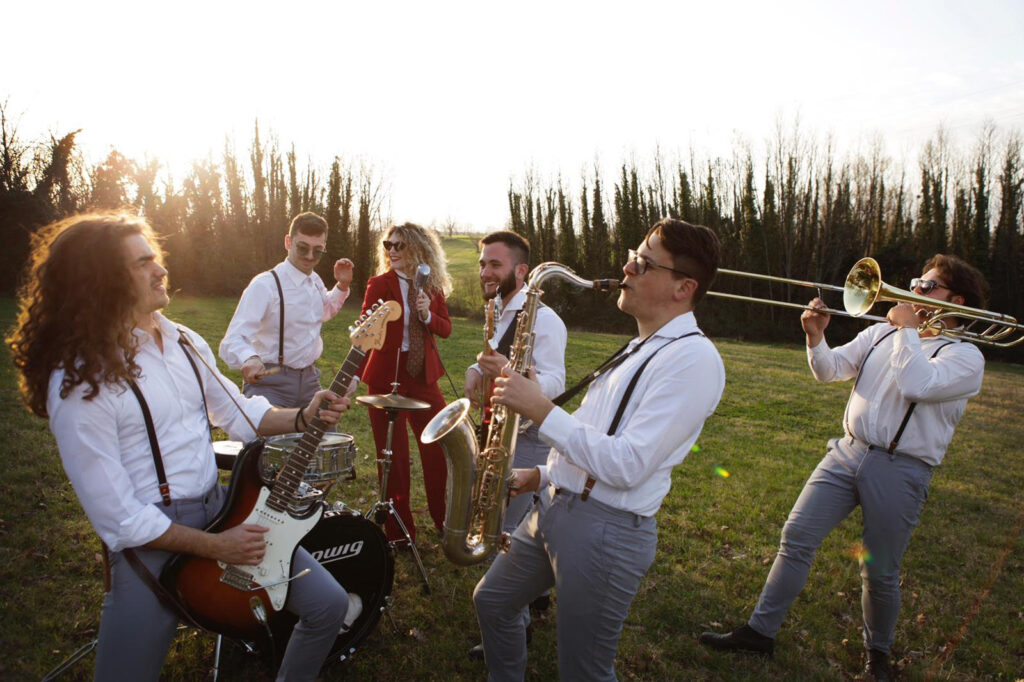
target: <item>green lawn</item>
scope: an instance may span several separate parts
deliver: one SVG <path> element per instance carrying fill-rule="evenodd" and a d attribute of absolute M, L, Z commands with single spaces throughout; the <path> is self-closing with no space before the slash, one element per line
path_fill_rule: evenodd
<path fill-rule="evenodd" d="M 805 479 L 823 453 L 825 439 L 837 434 L 849 384 L 820 385 L 812 380 L 801 347 L 719 341 L 729 381 L 722 402 L 693 452 L 674 474 L 674 486 L 658 516 L 660 538 L 657 558 L 635 601 L 619 647 L 618 675 L 624 680 L 849 680 L 861 670 L 860 583 L 854 552 L 858 537 L 859 512 L 837 529 L 821 547 L 807 587 L 781 631 L 774 661 L 709 653 L 695 639 L 706 628 L 732 627 L 750 614 L 774 554 L 782 524 Z M 1019 415 L 1024 393 L 1024 367 L 989 364 L 982 394 L 971 401 L 944 466 L 935 473 L 929 500 L 904 562 L 903 605 L 896 636 L 896 653 L 908 680 L 1012 680 L 1024 677 L 1024 549 L 1020 533 L 1024 510 L 1024 422 Z M 72 651 L 95 638 L 102 592 L 98 544 L 64 475 L 47 423 L 26 413 L 16 394 L 14 370 L 7 358 L 0 365 L 0 437 L 6 466 L 0 484 L 0 615 L 0 679 L 37 680 Z M 418 536 L 432 591 L 427 596 L 410 554 L 398 554 L 391 612 L 395 628 L 384 618 L 352 660 L 327 670 L 326 680 L 484 679 L 485 667 L 466 658 L 465 651 L 478 640 L 470 592 L 486 567 L 459 568 L 445 560 L 432 530 Z M 376 498 L 373 444 L 363 407 L 353 408 L 340 429 L 353 435 L 359 451 L 356 480 L 339 483 L 331 497 L 365 512 Z M 169 680 L 200 680 L 212 664 L 213 636 L 184 629 L 175 643 L 163 676 Z M 233 310 L 235 300 L 178 298 L 168 314 L 194 328 L 216 347 Z M 440 352 L 459 391 L 464 369 L 480 348 L 479 321 L 456 320 L 452 339 L 440 341 Z M 582 375 L 623 342 L 623 336 L 573 332 L 567 356 L 570 381 Z M 557 679 L 554 611 L 537 622 L 530 651 L 529 679 Z M 344 330 L 356 314 L 347 310 L 326 327 L 322 370 L 332 373 L 349 347 Z M 234 647 L 227 648 L 221 674 L 225 680 L 271 680 L 272 673 Z M 0 328 L 8 329 L 14 317 L 14 302 L 0 298 Z M 60 679 L 90 680 L 91 656 Z M 445 241 L 451 258 L 476 258 L 472 240 L 461 254 Z M 429 527 L 421 488 L 414 492 L 414 507 Z M 441 387 L 451 398 L 452 386 L 443 378 Z"/>

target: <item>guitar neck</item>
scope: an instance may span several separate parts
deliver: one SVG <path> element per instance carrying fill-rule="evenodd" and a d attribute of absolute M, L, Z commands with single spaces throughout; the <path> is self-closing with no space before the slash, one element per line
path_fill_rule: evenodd
<path fill-rule="evenodd" d="M 279 474 L 272 487 L 266 505 L 279 512 L 286 512 L 293 501 L 297 498 L 300 485 L 310 464 L 313 460 L 328 426 L 317 416 L 311 420 L 299 441 L 285 459 Z M 344 396 L 365 355 L 358 347 L 352 346 L 329 388 L 334 394 Z M 324 399 L 318 407 L 325 408 L 330 404 Z"/>

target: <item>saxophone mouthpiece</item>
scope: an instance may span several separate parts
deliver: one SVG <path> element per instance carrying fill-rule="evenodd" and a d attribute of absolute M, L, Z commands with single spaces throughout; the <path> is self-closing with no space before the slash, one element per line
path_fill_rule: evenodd
<path fill-rule="evenodd" d="M 593 281 L 593 288 L 598 291 L 607 292 L 615 291 L 621 288 L 624 288 L 619 281 L 611 279 L 598 279 Z"/>

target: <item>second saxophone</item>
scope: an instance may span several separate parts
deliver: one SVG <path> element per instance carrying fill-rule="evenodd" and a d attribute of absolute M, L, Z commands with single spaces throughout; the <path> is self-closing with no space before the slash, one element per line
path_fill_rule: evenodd
<path fill-rule="evenodd" d="M 509 478 L 519 430 L 520 415 L 499 404 L 494 406 L 484 442 L 480 445 L 469 417 L 470 401 L 463 398 L 448 405 L 427 424 L 421 436 L 423 443 L 438 442 L 445 453 L 448 465 L 447 502 L 441 548 L 450 561 L 460 565 L 472 565 L 487 559 L 496 549 L 508 547 L 508 535 L 501 532 L 508 496 Z M 531 365 L 536 315 L 543 291 L 540 286 L 549 278 L 559 278 L 581 288 L 608 291 L 616 290 L 620 282 L 611 279 L 585 280 L 569 268 L 556 262 L 544 262 L 532 270 L 527 281 L 526 299 L 509 354 L 509 370 L 525 374 Z"/>

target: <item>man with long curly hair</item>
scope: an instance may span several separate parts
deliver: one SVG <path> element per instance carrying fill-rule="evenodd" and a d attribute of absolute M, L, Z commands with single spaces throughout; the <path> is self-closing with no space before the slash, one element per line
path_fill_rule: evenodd
<path fill-rule="evenodd" d="M 95 673 L 96 680 L 157 680 L 179 618 L 163 604 L 149 584 L 172 553 L 192 554 L 232 564 L 260 565 L 266 550 L 265 527 L 245 523 L 216 534 L 203 531 L 224 504 L 225 490 L 219 485 L 209 426 L 222 426 L 234 439 L 252 438 L 251 420 L 262 436 L 292 431 L 296 424 L 317 417 L 332 425 L 349 406 L 348 399 L 323 390 L 304 408 L 274 409 L 263 396 L 247 399 L 217 370 L 211 349 L 197 334 L 168 320 L 160 311 L 169 301 L 160 247 L 150 226 L 141 218 L 120 214 L 87 214 L 45 226 L 35 237 L 16 327 L 9 338 L 23 399 L 32 413 L 50 420 L 64 468 L 90 521 L 110 552 L 111 586 L 102 609 Z M 311 573 L 291 586 L 287 607 L 300 618 L 283 658 L 278 679 L 314 680 L 339 631 L 360 606 L 305 550 L 298 548 L 292 566 L 293 574 L 310 568 Z M 152 434 L 147 430 L 146 410 L 152 422 Z"/>

